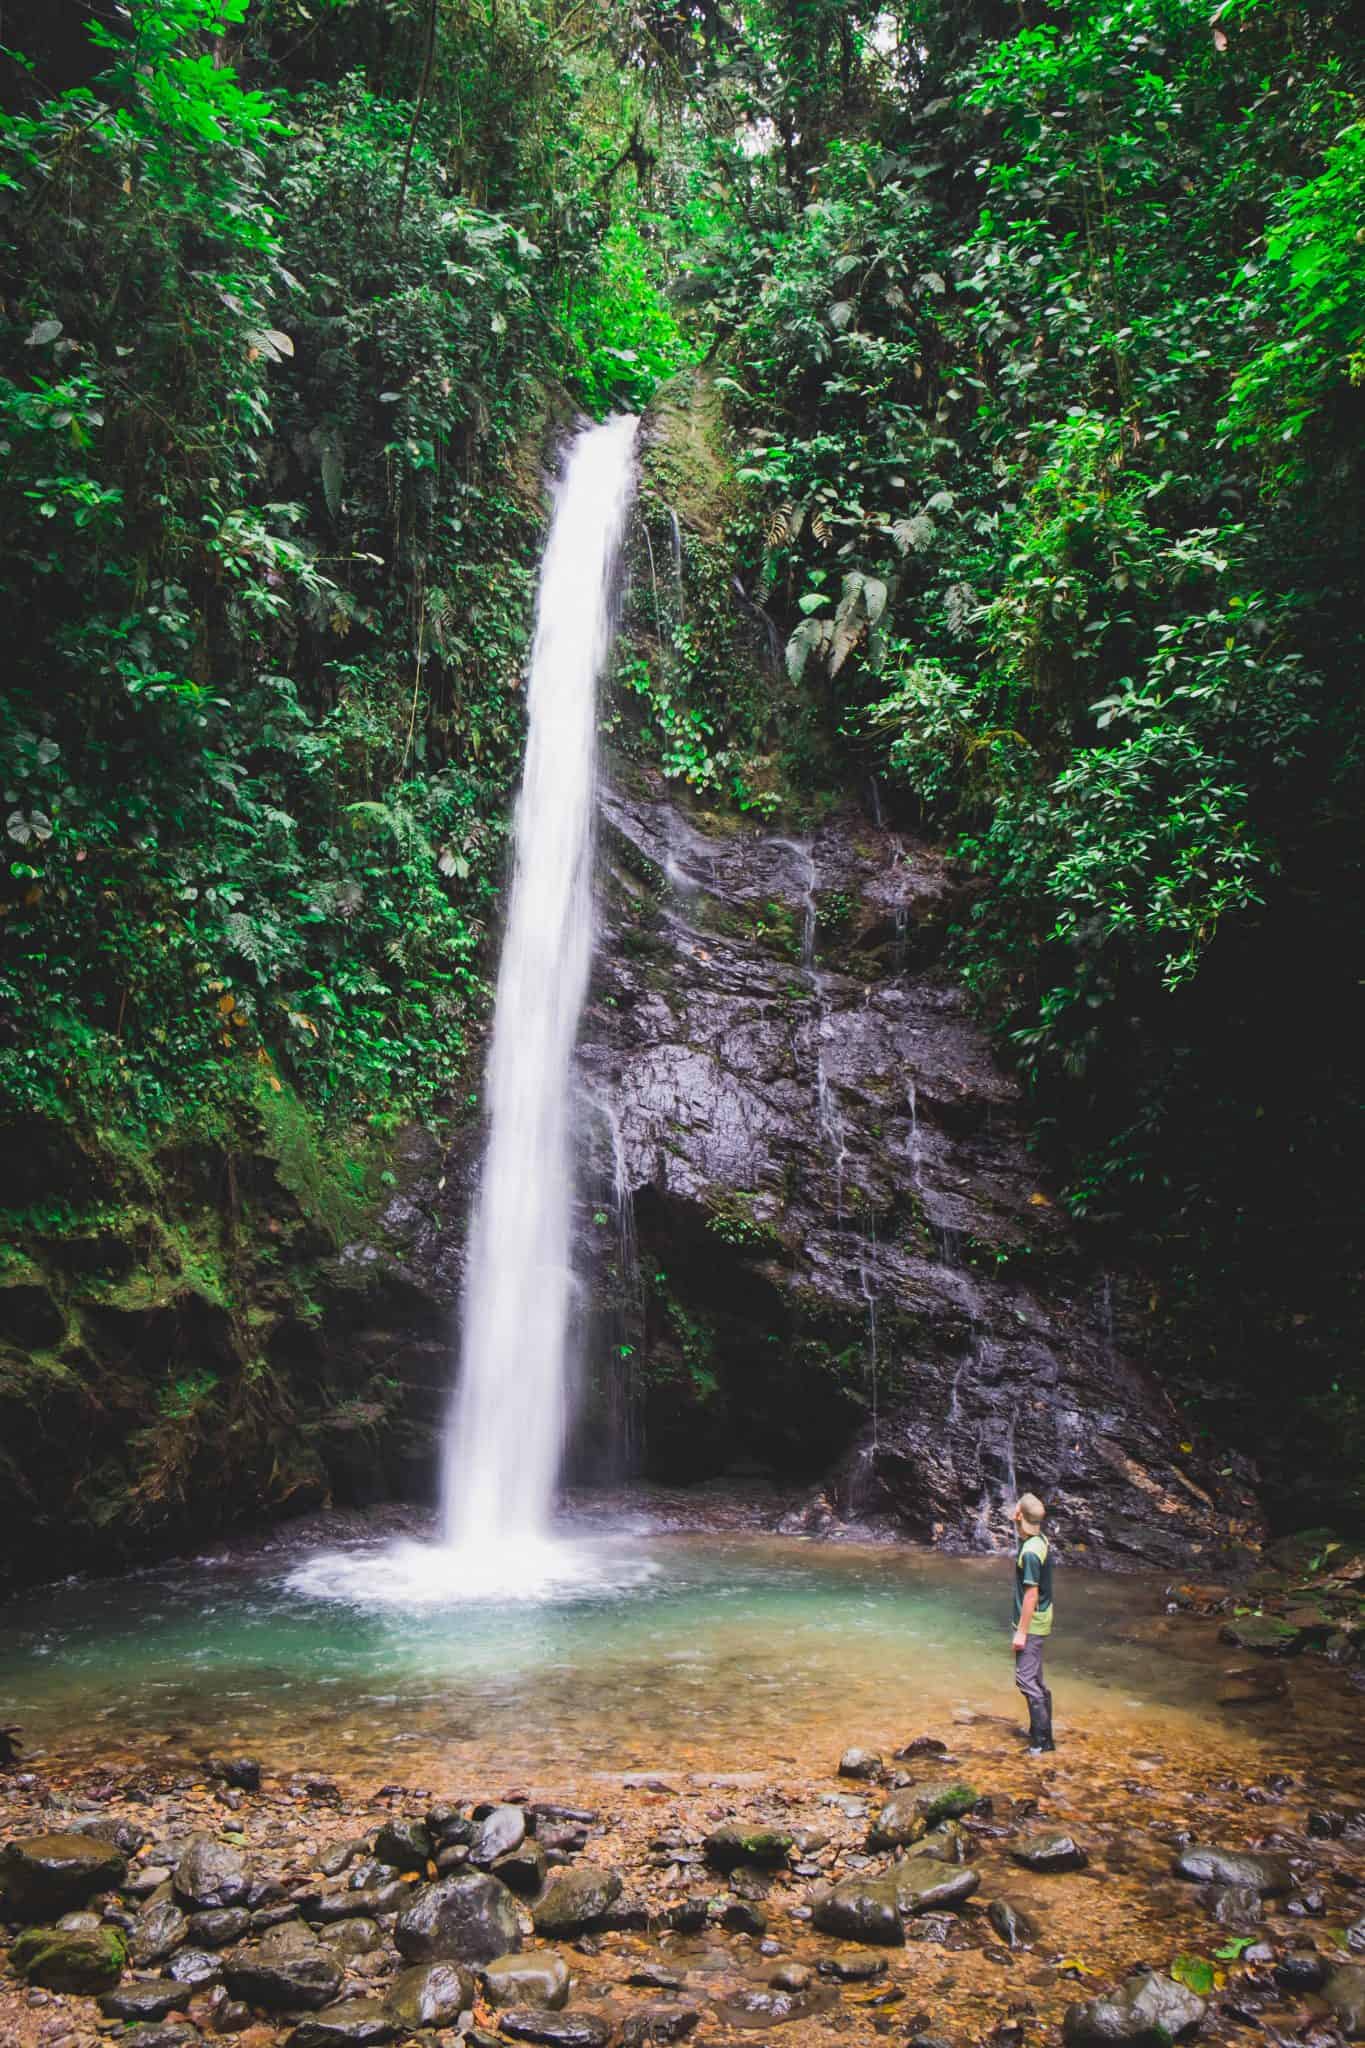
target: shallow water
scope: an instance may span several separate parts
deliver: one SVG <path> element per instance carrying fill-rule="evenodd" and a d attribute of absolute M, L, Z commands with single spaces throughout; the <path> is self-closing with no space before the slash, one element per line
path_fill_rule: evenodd
<path fill-rule="evenodd" d="M 413 1555 L 367 1540 L 324 1555 L 274 1546 L 264 1555 L 207 1559 L 115 1580 L 51 1587 L 0 1610 L 0 1720 L 20 1723 L 29 1741 L 69 1757 L 169 1743 L 198 1750 L 238 1745 L 269 1755 L 276 1767 L 448 1775 L 466 1765 L 522 1776 L 651 1770 L 743 1771 L 804 1762 L 852 1740 L 887 1743 L 974 1713 L 1018 1717 L 1008 1642 L 1009 1560 L 957 1560 L 905 1548 L 833 1546 L 758 1535 L 675 1534 L 634 1526 L 607 1533 L 570 1529 L 579 1573 L 535 1600 L 437 1598 L 442 1553 L 424 1548 L 425 1576 L 412 1576 Z M 1048 1655 L 1060 1727 L 1122 1742 L 1212 1743 L 1234 1759 L 1260 1741 L 1256 1715 L 1233 1716 L 1214 1703 L 1223 1671 L 1238 1660 L 1209 1627 L 1165 1616 L 1161 1581 L 1071 1571 L 1059 1573 L 1057 1633 Z M 1332 1693 L 1323 1673 L 1317 1712 L 1332 1718 Z M 377 1556 L 396 1566 L 376 1581 Z"/>

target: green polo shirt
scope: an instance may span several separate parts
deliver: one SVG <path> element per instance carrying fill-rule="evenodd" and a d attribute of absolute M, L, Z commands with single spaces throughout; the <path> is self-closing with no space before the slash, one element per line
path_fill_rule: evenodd
<path fill-rule="evenodd" d="M 1016 1557 L 1013 1614 L 1014 1627 L 1019 1625 L 1025 1592 L 1030 1585 L 1038 1587 L 1038 1602 L 1028 1630 L 1030 1636 L 1048 1636 L 1053 1626 L 1053 1566 L 1046 1537 L 1039 1535 L 1028 1538 L 1020 1547 Z"/>

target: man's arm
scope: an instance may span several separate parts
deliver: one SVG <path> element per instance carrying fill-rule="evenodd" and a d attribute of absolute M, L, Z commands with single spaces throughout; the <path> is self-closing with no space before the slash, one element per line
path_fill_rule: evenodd
<path fill-rule="evenodd" d="M 1022 1652 L 1026 1645 L 1030 1624 L 1038 1603 L 1039 1587 L 1035 1584 L 1027 1587 L 1022 1598 L 1020 1618 L 1012 1640 L 1013 1650 L 1017 1653 Z"/>

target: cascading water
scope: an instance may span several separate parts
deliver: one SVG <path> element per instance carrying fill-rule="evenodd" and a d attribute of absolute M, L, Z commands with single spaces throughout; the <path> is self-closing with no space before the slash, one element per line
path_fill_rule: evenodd
<path fill-rule="evenodd" d="M 460 1551 L 539 1542 L 548 1529 L 563 1443 L 572 1280 L 570 1241 L 573 1178 L 570 1124 L 571 1067 L 591 963 L 593 826 L 596 762 L 596 686 L 612 637 L 612 588 L 631 492 L 637 419 L 621 416 L 582 431 L 568 453 L 542 567 L 528 696 L 529 731 L 522 788 L 516 809 L 514 877 L 498 981 L 488 1076 L 489 1138 L 471 1229 L 460 1366 L 444 1446 L 443 1525 L 446 1541 Z"/>
<path fill-rule="evenodd" d="M 588 1587 L 632 1583 L 655 1569 L 636 1544 L 552 1542 L 551 1521 L 565 1432 L 572 1300 L 571 1231 L 574 1185 L 571 1124 L 573 1059 L 592 955 L 597 686 L 611 640 L 613 587 L 632 490 L 637 418 L 621 416 L 581 431 L 566 455 L 541 571 L 528 694 L 528 741 L 514 828 L 514 862 L 488 1069 L 489 1136 L 470 1229 L 460 1367 L 445 1431 L 440 1545 L 399 1542 L 376 1552 L 324 1553 L 289 1574 L 289 1586 L 312 1597 L 400 1605 L 439 1605 L 474 1598 L 541 1598 Z"/>

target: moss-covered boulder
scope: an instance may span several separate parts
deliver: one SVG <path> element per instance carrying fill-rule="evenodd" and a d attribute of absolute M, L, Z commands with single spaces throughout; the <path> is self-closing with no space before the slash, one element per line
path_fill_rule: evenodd
<path fill-rule="evenodd" d="M 15 1974 L 31 1985 L 58 1992 L 91 1995 L 108 1992 L 118 1984 L 127 1960 L 127 1949 L 122 1934 L 115 1928 L 101 1928 L 96 1932 L 82 1932 L 53 1928 L 33 1927 L 20 1934 L 10 1950 L 9 1961 Z"/>

